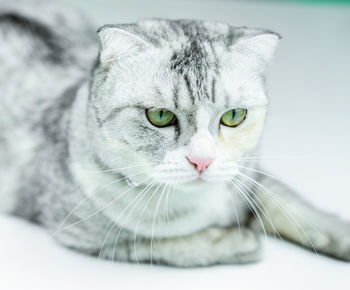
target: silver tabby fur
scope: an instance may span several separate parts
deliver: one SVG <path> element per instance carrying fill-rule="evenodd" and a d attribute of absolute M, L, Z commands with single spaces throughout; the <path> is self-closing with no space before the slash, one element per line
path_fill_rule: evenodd
<path fill-rule="evenodd" d="M 262 254 L 260 234 L 263 225 L 268 235 L 274 233 L 321 253 L 350 261 L 350 227 L 348 223 L 312 207 L 304 201 L 290 188 L 260 173 L 256 162 L 248 162 L 256 149 L 263 124 L 267 103 L 264 85 L 264 73 L 280 37 L 271 31 L 238 27 L 210 21 L 149 19 L 130 24 L 104 26 L 99 31 L 99 40 L 94 31 L 80 15 L 67 9 L 48 3 L 35 6 L 24 3 L 15 7 L 3 4 L 0 8 L 0 85 L 0 185 L 1 211 L 20 216 L 43 225 L 59 243 L 88 254 L 121 261 L 161 263 L 176 266 L 188 267 L 227 263 L 247 263 L 259 260 Z M 165 108 L 174 112 L 179 120 L 176 125 L 158 129 L 148 122 L 145 113 L 146 108 Z M 198 174 L 185 157 L 190 147 L 201 154 L 210 147 L 215 154 L 215 161 L 198 180 Z M 242 126 L 230 129 L 219 124 L 220 117 L 225 111 L 237 107 L 248 107 L 248 118 Z M 244 192 L 260 218 L 253 218 L 252 212 L 241 196 Z"/>

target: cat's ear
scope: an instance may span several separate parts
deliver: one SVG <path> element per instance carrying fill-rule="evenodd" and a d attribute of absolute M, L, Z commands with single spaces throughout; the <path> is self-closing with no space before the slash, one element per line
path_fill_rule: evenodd
<path fill-rule="evenodd" d="M 267 31 L 262 31 L 257 34 L 245 37 L 244 36 L 235 43 L 233 47 L 234 51 L 244 54 L 248 56 L 255 56 L 260 64 L 265 65 L 269 63 L 273 57 L 276 49 L 279 43 L 281 36 L 276 33 Z"/>
<path fill-rule="evenodd" d="M 100 39 L 101 48 L 100 49 L 100 61 L 103 66 L 107 68 L 114 62 L 124 58 L 138 53 L 147 49 L 151 45 L 144 40 L 144 39 L 121 28 L 110 26 L 104 26 L 98 30 L 98 34 Z"/>

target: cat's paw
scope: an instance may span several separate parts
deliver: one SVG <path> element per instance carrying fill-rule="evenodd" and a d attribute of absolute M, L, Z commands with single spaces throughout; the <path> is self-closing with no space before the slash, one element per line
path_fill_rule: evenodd
<path fill-rule="evenodd" d="M 211 227 L 196 233 L 192 235 L 169 239 L 153 240 L 154 250 L 150 254 L 151 240 L 137 241 L 135 246 L 133 242 L 129 244 L 134 247 L 127 252 L 131 253 L 129 259 L 130 261 L 158 263 L 181 267 L 197 267 L 221 264 L 238 264 L 255 262 L 261 259 L 262 247 L 261 241 L 259 235 L 247 228 L 229 228 Z M 137 248 L 137 257 L 133 253 L 136 246 Z"/>
<path fill-rule="evenodd" d="M 335 257 L 342 260 L 350 262 L 350 223 L 343 222 L 339 224 L 338 224 L 332 232 L 331 231 L 330 238 L 329 246 L 330 248 L 330 254 Z"/>
<path fill-rule="evenodd" d="M 255 232 L 245 228 L 240 229 L 234 229 L 227 232 L 220 242 L 216 246 L 222 249 L 220 257 L 218 263 L 225 264 L 239 264 L 252 263 L 261 260 L 262 256 L 262 244 L 260 236 Z"/>
<path fill-rule="evenodd" d="M 350 262 L 350 234 L 349 236 L 341 238 L 342 239 L 333 242 L 334 248 L 333 253 L 334 257 L 335 257 L 342 260 Z"/>
<path fill-rule="evenodd" d="M 334 257 L 338 259 L 350 262 L 350 223 L 341 220 L 337 218 L 332 218 L 331 222 L 327 225 L 327 229 L 323 232 L 314 232 L 314 235 L 311 235 L 314 247 L 321 253 Z"/>

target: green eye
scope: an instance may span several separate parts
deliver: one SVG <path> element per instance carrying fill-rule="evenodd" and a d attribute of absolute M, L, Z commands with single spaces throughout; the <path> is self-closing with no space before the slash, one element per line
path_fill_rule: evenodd
<path fill-rule="evenodd" d="M 146 112 L 148 120 L 154 125 L 158 127 L 163 127 L 174 124 L 174 122 L 176 119 L 174 113 L 168 110 L 157 110 L 147 109 Z"/>
<path fill-rule="evenodd" d="M 221 123 L 222 124 L 229 127 L 235 127 L 242 123 L 245 119 L 247 114 L 247 110 L 245 109 L 240 108 L 238 109 L 234 109 L 230 110 L 223 114 L 220 121 Z"/>

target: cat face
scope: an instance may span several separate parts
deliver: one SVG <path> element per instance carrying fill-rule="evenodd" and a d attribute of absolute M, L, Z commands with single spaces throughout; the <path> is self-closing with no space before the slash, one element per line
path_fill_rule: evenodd
<path fill-rule="evenodd" d="M 97 125 L 95 150 L 99 160 L 106 168 L 117 168 L 135 184 L 140 183 L 146 178 L 162 183 L 168 183 L 183 186 L 231 180 L 238 171 L 237 163 L 240 158 L 253 150 L 259 138 L 265 117 L 267 101 L 264 88 L 263 72 L 277 44 L 279 38 L 276 34 L 264 31 L 241 28 L 234 28 L 224 24 L 209 22 L 185 21 L 146 20 L 133 25 L 103 27 L 99 33 L 101 40 L 100 63 L 96 69 L 91 94 L 92 117 Z"/>

